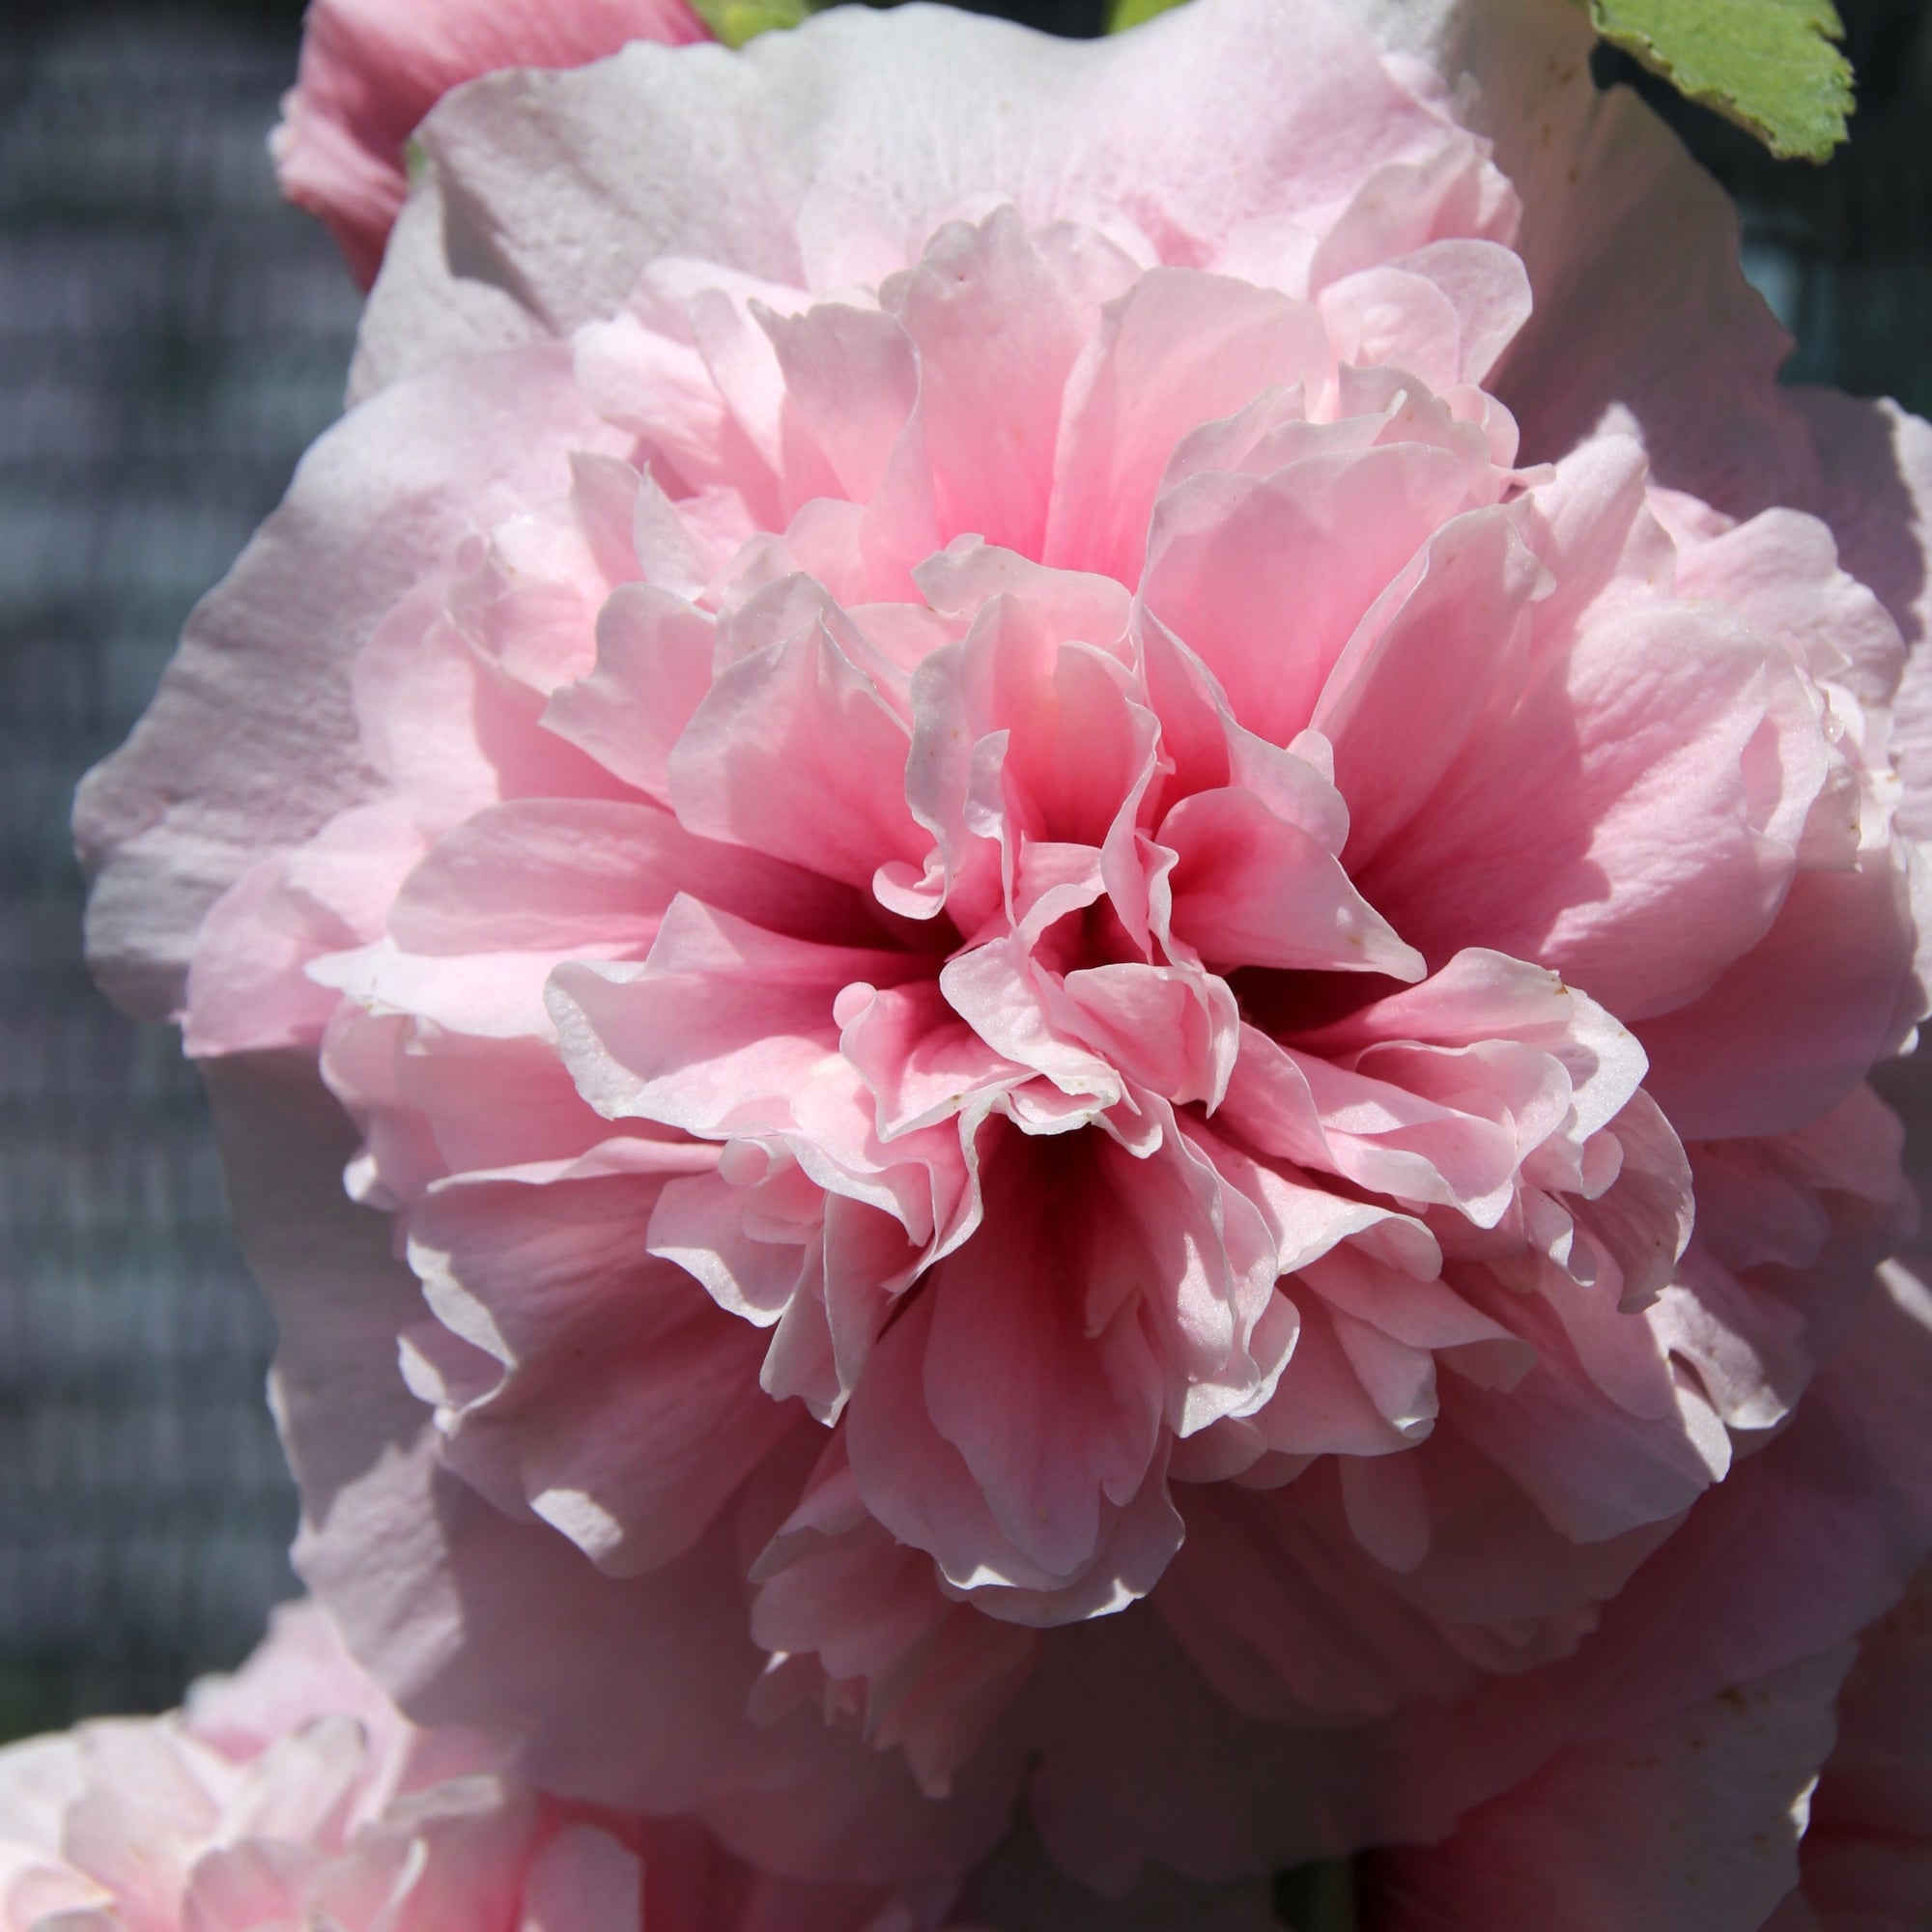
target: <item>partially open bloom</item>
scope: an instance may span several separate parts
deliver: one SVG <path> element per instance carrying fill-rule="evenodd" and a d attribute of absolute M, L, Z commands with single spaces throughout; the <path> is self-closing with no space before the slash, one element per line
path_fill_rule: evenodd
<path fill-rule="evenodd" d="M 196 1685 L 185 1710 L 157 1719 L 104 1719 L 0 1750 L 0 1924 L 9 1932 L 616 1932 L 648 1924 L 656 1932 L 919 1932 L 939 1922 L 950 1887 L 923 1898 L 855 1887 L 792 1887 L 747 1870 L 690 1827 L 654 1825 L 548 1801 L 504 1776 L 500 1751 L 474 1734 L 422 1732 L 408 1724 L 349 1661 L 319 1612 L 301 1604 L 278 1610 L 270 1636 L 238 1675 Z"/>
<path fill-rule="evenodd" d="M 1703 1649 L 1643 1606 L 1748 1508 L 1789 1512 L 1815 1433 L 1743 1460 L 1794 1414 L 1904 1223 L 1896 1124 L 1863 1083 L 1923 1009 L 1907 823 L 1925 809 L 1892 744 L 1924 578 L 1905 475 L 1924 426 L 1773 388 L 1770 327 L 1739 282 L 1694 283 L 1724 217 L 1634 101 L 1590 97 L 1567 14 L 1493 42 L 1492 7 L 1411 10 L 1409 47 L 1380 44 L 1348 9 L 1202 1 L 1106 48 L 1059 45 L 940 11 L 826 19 L 735 56 L 640 48 L 576 75 L 505 75 L 452 99 L 424 129 L 432 166 L 371 306 L 352 412 L 197 623 L 148 722 L 83 798 L 100 969 L 132 1000 L 180 1013 L 229 1121 L 239 1208 L 286 1326 L 279 1401 L 309 1507 L 304 1570 L 411 1708 L 503 1724 L 542 1777 L 584 1798 L 695 1812 L 772 1868 L 892 1878 L 971 1861 L 1027 1789 L 1038 1827 L 1069 1865 L 1118 1883 L 1149 1853 L 1205 1877 L 1443 1828 L 1561 1746 L 1616 1659 L 1694 1697 L 1815 1658 L 1871 1615 L 1932 1539 L 1921 1461 L 1898 1408 L 1860 1452 L 1867 1558 Z M 316 1203 L 329 1137 L 298 1098 L 316 1062 L 363 1137 L 348 1172 L 414 1278 Z M 1602 285 L 1651 199 L 1678 211 L 1681 248 L 1639 301 Z M 1883 1310 L 1903 1361 L 1918 1303 Z"/>
<path fill-rule="evenodd" d="M 374 279 L 391 227 L 407 193 L 406 145 L 417 124 L 445 92 L 481 74 L 511 67 L 572 68 L 610 54 L 636 39 L 680 45 L 711 37 L 685 0 L 309 0 L 298 81 L 283 101 L 283 117 L 270 144 L 282 191 L 327 222 L 356 279 L 365 287 Z"/>

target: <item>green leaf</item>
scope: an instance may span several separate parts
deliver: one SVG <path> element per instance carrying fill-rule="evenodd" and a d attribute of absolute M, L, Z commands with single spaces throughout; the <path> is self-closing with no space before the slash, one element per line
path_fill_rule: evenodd
<path fill-rule="evenodd" d="M 1832 0 L 1587 0 L 1599 34 L 1669 80 L 1684 94 L 1751 131 L 1777 156 L 1822 162 L 1846 136 L 1846 122 L 1854 107 L 1852 70 L 1834 43 L 1843 39 L 1843 27 Z"/>
<path fill-rule="evenodd" d="M 808 0 L 693 0 L 694 8 L 704 24 L 726 47 L 738 48 L 763 32 L 788 29 L 799 25 L 813 10 Z"/>
<path fill-rule="evenodd" d="M 1141 24 L 1179 4 L 1182 0 L 1110 0 L 1106 28 L 1109 34 L 1118 33 Z"/>

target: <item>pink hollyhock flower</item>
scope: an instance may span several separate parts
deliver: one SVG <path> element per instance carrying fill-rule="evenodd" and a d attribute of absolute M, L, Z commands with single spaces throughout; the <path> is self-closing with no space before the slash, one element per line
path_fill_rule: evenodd
<path fill-rule="evenodd" d="M 685 0 L 309 0 L 297 84 L 285 97 L 270 146 L 282 192 L 325 220 L 361 286 L 372 283 L 407 189 L 405 144 L 427 111 L 448 91 L 479 75 L 509 67 L 574 68 L 608 55 L 635 40 L 683 44 L 712 38 Z"/>
<path fill-rule="evenodd" d="M 668 1932 L 916 1932 L 943 1916 L 945 1889 L 923 1901 L 854 1887 L 795 1887 L 750 1872 L 689 1827 L 644 1823 L 545 1800 L 504 1777 L 500 1751 L 476 1735 L 421 1732 L 407 1723 L 351 1662 L 312 1605 L 278 1610 L 269 1639 L 235 1677 L 197 1684 L 185 1709 L 156 1719 L 103 1719 L 0 1750 L 0 1926 L 15 1932 L 289 1932 L 325 1925 L 334 1932 L 612 1932 L 645 1923 Z"/>
<path fill-rule="evenodd" d="M 444 105 L 362 335 L 353 411 L 192 627 L 154 710 L 81 799 L 99 970 L 138 1010 L 180 1013 L 223 1114 L 239 1216 L 283 1322 L 279 1413 L 305 1492 L 304 1573 L 413 1715 L 502 1728 L 541 1784 L 633 1810 L 687 1810 L 768 1869 L 894 1882 L 978 1860 L 1025 1798 L 1055 1857 L 1116 1888 L 1149 1856 L 1201 1879 L 1443 1831 L 1607 1719 L 1634 1725 L 1825 1653 L 1880 1611 L 1932 1544 L 1917 1304 L 1864 1295 L 1903 1219 L 1897 1124 L 1864 1082 L 1923 1010 L 1911 833 L 1923 826 L 1924 427 L 1889 410 L 1776 389 L 1781 339 L 1740 279 L 1725 204 L 1634 99 L 1589 90 L 1582 20 L 1483 4 L 1392 10 L 1202 1 L 1111 44 L 1074 46 L 941 10 L 827 17 L 738 55 L 636 47 L 592 71 L 487 79 Z"/>

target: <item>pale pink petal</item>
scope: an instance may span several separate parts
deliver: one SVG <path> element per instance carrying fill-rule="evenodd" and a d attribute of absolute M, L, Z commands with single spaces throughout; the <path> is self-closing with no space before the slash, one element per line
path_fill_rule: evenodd
<path fill-rule="evenodd" d="M 773 343 L 783 377 L 786 399 L 824 454 L 841 490 L 854 503 L 867 503 L 885 485 L 897 443 L 906 432 L 921 392 L 922 359 L 900 320 L 878 310 L 824 301 L 794 316 L 761 318 Z"/>
<path fill-rule="evenodd" d="M 810 23 L 806 34 L 764 37 L 739 56 L 634 47 L 611 62 L 565 76 L 495 76 L 446 101 L 423 132 L 461 237 L 455 248 L 555 327 L 615 310 L 645 262 L 659 254 L 692 255 L 825 291 L 876 282 L 913 258 L 942 220 L 1009 200 L 1032 228 L 1112 203 L 1170 263 L 1252 272 L 1253 260 L 1293 261 L 1378 166 L 1449 156 L 1443 186 L 1404 200 L 1420 217 L 1402 248 L 1435 240 L 1435 220 L 1467 213 L 1501 234 L 1514 213 L 1508 189 L 1461 134 L 1396 82 L 1366 35 L 1325 7 L 1282 23 L 1236 4 L 1177 34 L 1172 26 L 1079 50 L 975 17 L 905 23 L 844 15 Z M 443 239 L 428 226 L 407 223 L 370 319 L 378 355 L 419 325 L 430 285 Z M 982 90 L 1004 103 L 994 118 L 979 107 Z M 1462 209 L 1443 200 L 1450 183 L 1465 194 Z M 414 351 L 441 348 L 433 332 Z"/>
<path fill-rule="evenodd" d="M 379 1013 L 402 1013 L 445 1030 L 497 1039 L 552 1037 L 553 1027 L 545 1007 L 545 989 L 554 955 L 517 951 L 433 954 L 408 953 L 386 937 L 373 946 L 314 958 L 306 969 L 308 978 Z"/>
<path fill-rule="evenodd" d="M 1382 843 L 1396 835 L 1451 769 L 1500 687 L 1514 683 L 1512 663 L 1527 644 L 1529 606 L 1545 575 L 1506 511 L 1497 507 L 1452 520 L 1428 542 L 1412 580 L 1406 572 L 1368 612 L 1328 674 L 1310 720 L 1333 747 L 1336 785 L 1350 802 L 1350 864 L 1372 870 Z"/>
<path fill-rule="evenodd" d="M 1535 612 L 1538 640 L 1569 639 L 1595 610 L 1674 590 L 1678 558 L 1675 546 L 1648 506 L 1649 465 L 1641 444 L 1628 434 L 1603 434 L 1578 444 L 1555 462 L 1549 484 L 1532 495 L 1530 542 L 1554 580 Z"/>
<path fill-rule="evenodd" d="M 1702 1392 L 1672 1377 L 1660 1345 L 1642 1323 L 1623 1322 L 1601 1334 L 1599 1357 L 1536 1299 L 1525 1299 L 1510 1325 L 1537 1350 L 1538 1365 L 1507 1393 L 1470 1385 L 1456 1389 L 1456 1426 L 1471 1444 L 1504 1467 L 1558 1529 L 1578 1542 L 1600 1541 L 1675 1516 L 1728 1471 L 1731 1451 L 1727 1435 Z M 1571 1295 L 1585 1296 L 1589 1292 L 1564 1284 Z"/>
<path fill-rule="evenodd" d="M 1317 698 L 1359 621 L 1438 526 L 1465 507 L 1463 467 L 1446 452 L 1425 445 L 1400 444 L 1346 456 L 1312 456 L 1264 479 L 1204 473 L 1170 490 L 1156 508 L 1142 596 L 1149 611 L 1197 654 L 1218 680 L 1239 723 L 1264 739 L 1283 746 L 1313 720 Z"/>
<path fill-rule="evenodd" d="M 285 504 L 190 622 L 187 639 L 144 724 L 121 754 L 90 776 L 76 806 L 76 840 L 95 878 L 90 954 L 116 997 L 155 1017 L 179 1009 L 187 952 L 203 913 L 268 847 L 293 845 L 375 791 L 356 744 L 350 677 L 355 655 L 409 589 L 442 564 L 446 548 L 474 523 L 568 488 L 567 460 L 554 434 L 558 423 L 576 423 L 575 446 L 595 449 L 611 442 L 571 395 L 568 372 L 554 352 L 528 352 L 507 359 L 484 402 L 466 372 L 439 371 L 352 414 L 304 460 Z"/>
<path fill-rule="evenodd" d="M 951 1117 L 965 1100 L 1005 1091 L 1027 1078 L 1029 1069 L 999 1055 L 980 1033 L 956 1018 L 937 982 L 916 981 L 904 985 L 867 989 L 862 999 L 855 995 L 842 1022 L 841 1050 L 865 1079 L 878 1102 L 878 1132 L 887 1140 Z"/>
<path fill-rule="evenodd" d="M 944 535 L 976 533 L 988 543 L 1031 555 L 1041 554 L 1055 471 L 1055 450 L 1065 386 L 1081 346 L 1083 316 L 1011 207 L 975 228 L 952 222 L 938 232 L 914 269 L 884 285 L 881 298 L 905 330 L 920 357 L 918 422 L 931 473 L 935 512 Z"/>
<path fill-rule="evenodd" d="M 282 191 L 327 220 L 359 282 L 373 281 L 386 236 L 405 196 L 404 143 L 423 115 L 449 88 L 504 67 L 572 68 L 608 54 L 634 39 L 682 43 L 709 37 L 684 0 L 592 0 L 565 14 L 540 5 L 478 6 L 471 0 L 443 0 L 400 15 L 371 0 L 323 0 L 307 15 L 298 84 L 287 99 L 273 144 Z"/>
<path fill-rule="evenodd" d="M 215 901 L 201 928 L 200 944 L 188 966 L 184 1002 L 184 1046 L 189 1054 L 285 1046 L 318 1039 L 339 999 L 334 989 L 309 980 L 305 968 L 316 955 L 354 948 L 363 936 L 288 885 L 284 861 L 270 857 L 249 869 Z"/>
<path fill-rule="evenodd" d="M 1068 388 L 1065 420 L 1056 457 L 1051 521 L 1044 533 L 1042 556 L 1056 564 L 1112 575 L 1130 586 L 1140 580 L 1155 491 L 1179 440 L 1200 424 L 1233 413 L 1264 388 L 1319 388 L 1329 377 L 1330 347 L 1318 316 L 1304 303 L 1225 277 L 1155 270 L 1111 305 Z"/>
<path fill-rule="evenodd" d="M 1079 1597 L 1075 1616 L 1121 1607 L 1152 1585 L 1179 1540 L 1179 1522 L 1150 1551 L 1124 1548 L 1119 1560 L 1109 1560 L 1119 1513 L 1102 1506 L 1088 1554 L 1069 1577 L 1049 1571 L 1009 1541 L 992 1514 L 961 1453 L 939 1435 L 930 1417 L 923 1380 L 935 1300 L 929 1292 L 918 1297 L 882 1335 L 846 1416 L 847 1447 L 867 1508 L 900 1541 L 927 1550 L 954 1589 L 1011 1596 L 1019 1612 L 1062 1590 Z M 1057 1622 L 1049 1605 L 1046 1616 L 1021 1614 L 1014 1620 Z M 1158 1494 L 1158 1482 L 1145 1485 L 1143 1493 Z"/>
<path fill-rule="evenodd" d="M 1808 711 L 1790 668 L 1738 621 L 1705 607 L 1665 604 L 1610 612 L 1589 628 L 1569 654 L 1545 660 L 1510 717 L 1468 743 L 1395 842 L 1360 877 L 1362 888 L 1426 953 L 1474 942 L 1552 965 L 1629 1023 L 1693 999 L 1769 928 L 1795 868 L 1795 845 L 1777 822 L 1802 817 L 1824 774 L 1814 765 L 1806 795 L 1762 780 L 1756 748 L 1799 730 L 1776 711 L 1785 698 Z"/>
<path fill-rule="evenodd" d="M 909 734 L 872 684 L 821 624 L 743 660 L 716 678 L 668 760 L 670 797 L 680 821 L 692 831 L 740 843 L 858 886 L 868 886 L 879 867 L 924 856 L 922 836 L 906 810 L 903 775 Z"/>
<path fill-rule="evenodd" d="M 597 620 L 597 665 L 585 677 L 553 695 L 542 717 L 545 724 L 599 760 L 611 772 L 662 802 L 668 797 L 668 757 L 677 736 L 710 688 L 713 642 L 712 621 L 678 596 L 652 586 L 623 587 L 607 602 Z M 649 692 L 650 702 L 639 702 L 639 691 Z"/>
<path fill-rule="evenodd" d="M 1493 1225 L 1508 1206 L 1518 1160 L 1514 1135 L 1496 1120 L 1441 1104 L 1406 1085 L 1364 1076 L 1312 1056 L 1288 1051 L 1250 1028 L 1227 1096 L 1226 1117 L 1262 1151 L 1305 1166 L 1339 1174 L 1367 1188 L 1411 1201 L 1459 1206 L 1481 1225 Z"/>

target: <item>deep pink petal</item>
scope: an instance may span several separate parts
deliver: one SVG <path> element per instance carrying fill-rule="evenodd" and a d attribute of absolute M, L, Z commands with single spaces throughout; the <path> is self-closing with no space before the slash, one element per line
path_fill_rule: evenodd
<path fill-rule="evenodd" d="M 1148 1478 L 1165 1392 L 1139 1301 L 1154 1279 L 1150 1255 L 1119 1228 L 1107 1184 L 1076 1147 L 1057 1140 L 1031 1141 L 1009 1130 L 982 1171 L 985 1218 L 966 1246 L 937 1268 L 922 1292 L 932 1299 L 931 1331 L 924 1354 L 923 1386 L 935 1429 L 960 1451 L 1004 1534 L 1050 1576 L 1071 1577 L 1092 1558 L 1099 1537 L 1101 1495 L 1123 1505 Z"/>

